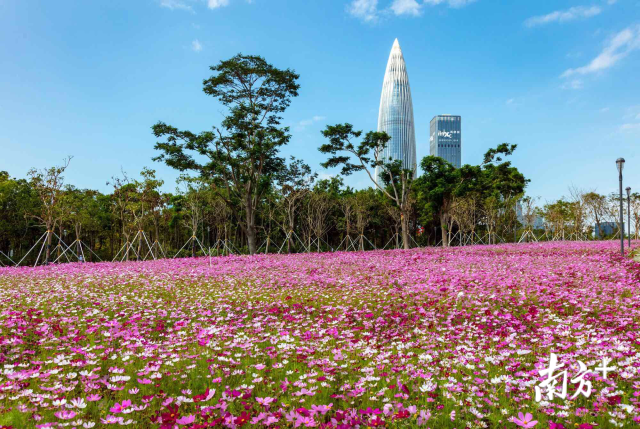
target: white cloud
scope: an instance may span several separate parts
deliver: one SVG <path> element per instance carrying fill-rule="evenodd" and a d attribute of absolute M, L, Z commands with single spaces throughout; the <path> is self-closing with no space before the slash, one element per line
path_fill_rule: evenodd
<path fill-rule="evenodd" d="M 315 123 L 322 121 L 323 121 L 327 118 L 324 116 L 316 115 L 309 119 L 305 119 L 300 121 L 296 124 L 295 129 L 297 131 L 301 131 L 305 129 L 307 127 Z"/>
<path fill-rule="evenodd" d="M 391 6 L 391 9 L 395 15 L 407 15 L 418 16 L 420 15 L 422 6 L 415 0 L 394 0 Z"/>
<path fill-rule="evenodd" d="M 221 7 L 228 6 L 229 2 L 229 0 L 208 0 L 208 8 L 213 9 Z"/>
<path fill-rule="evenodd" d="M 189 11 L 193 13 L 194 12 L 191 6 L 181 0 L 160 0 L 160 6 L 163 7 L 167 8 L 171 10 L 185 10 Z"/>
<path fill-rule="evenodd" d="M 318 173 L 318 180 L 329 180 L 336 176 L 335 175 L 327 173 L 326 171 L 322 171 Z"/>
<path fill-rule="evenodd" d="M 528 18 L 525 22 L 526 26 L 530 27 L 547 24 L 553 22 L 563 22 L 570 21 L 581 18 L 588 18 L 600 14 L 603 10 L 597 6 L 585 7 L 587 6 L 577 6 L 561 11 L 555 11 L 545 15 Z"/>
<path fill-rule="evenodd" d="M 601 108 L 600 111 L 601 113 L 605 113 L 609 111 L 610 109 L 610 107 L 603 107 L 605 108 Z"/>
<path fill-rule="evenodd" d="M 627 131 L 640 130 L 640 123 L 626 123 L 620 126 L 620 131 Z"/>
<path fill-rule="evenodd" d="M 435 6 L 443 3 L 447 3 L 451 8 L 460 8 L 465 6 L 476 1 L 477 0 L 424 0 L 424 4 Z"/>
<path fill-rule="evenodd" d="M 157 0 L 161 7 L 164 7 L 173 10 L 181 9 L 191 11 L 189 12 L 195 13 L 195 12 L 191 4 L 195 3 L 201 5 L 205 3 L 209 9 L 216 9 L 230 5 L 230 0 Z M 246 3 L 252 4 L 254 0 L 245 0 Z"/>
<path fill-rule="evenodd" d="M 201 44 L 198 39 L 194 39 L 196 40 L 192 41 L 192 50 L 195 52 L 200 52 L 202 49 L 203 48 Z"/>
<path fill-rule="evenodd" d="M 448 0 L 448 3 L 450 7 L 455 8 L 460 8 L 465 6 L 476 1 L 477 0 Z"/>
<path fill-rule="evenodd" d="M 515 100 L 512 98 L 511 98 L 507 100 L 506 103 L 508 105 L 509 105 L 513 104 Z"/>
<path fill-rule="evenodd" d="M 582 89 L 583 85 L 583 84 L 582 80 L 578 79 L 574 79 L 562 85 L 562 89 Z"/>
<path fill-rule="evenodd" d="M 624 120 L 636 119 L 640 118 L 640 105 L 632 105 L 627 108 L 623 117 Z"/>
<path fill-rule="evenodd" d="M 583 75 L 600 71 L 611 67 L 624 58 L 632 51 L 640 48 L 640 24 L 632 27 L 627 28 L 616 34 L 611 38 L 600 54 L 596 57 L 588 64 L 582 67 L 566 70 L 560 77 L 568 77 L 576 74 Z"/>
<path fill-rule="evenodd" d="M 632 105 L 626 109 L 623 119 L 626 123 L 620 126 L 619 131 L 623 132 L 627 132 L 640 131 L 640 122 L 633 122 L 636 121 L 640 121 L 640 105 Z"/>
<path fill-rule="evenodd" d="M 406 15 L 417 17 L 421 15 L 424 6 L 436 6 L 442 4 L 446 4 L 452 8 L 461 8 L 477 0 L 392 0 L 391 4 L 388 8 L 378 9 L 378 0 L 351 0 L 348 4 L 346 9 L 349 14 L 366 22 L 377 22 L 380 17 L 392 14 L 397 16 Z"/>
<path fill-rule="evenodd" d="M 377 21 L 378 17 L 378 11 L 377 6 L 378 0 L 353 0 L 347 7 L 347 11 L 353 16 L 361 19 L 366 22 L 373 22 Z"/>

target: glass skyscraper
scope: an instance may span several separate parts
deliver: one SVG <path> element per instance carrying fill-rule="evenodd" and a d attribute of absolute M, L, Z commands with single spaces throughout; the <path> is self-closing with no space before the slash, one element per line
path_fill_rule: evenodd
<path fill-rule="evenodd" d="M 461 136 L 461 117 L 454 115 L 437 115 L 430 121 L 430 155 L 441 157 L 450 163 L 456 168 L 461 168 L 461 147 L 462 143 Z"/>
<path fill-rule="evenodd" d="M 401 160 L 404 169 L 412 170 L 415 175 L 417 169 L 416 158 L 416 147 L 413 108 L 409 81 L 406 66 L 398 40 L 396 39 L 391 50 L 383 82 L 378 121 L 378 131 L 384 131 L 392 137 L 382 154 L 384 161 L 393 160 Z M 380 180 L 381 169 L 376 167 L 376 180 Z"/>

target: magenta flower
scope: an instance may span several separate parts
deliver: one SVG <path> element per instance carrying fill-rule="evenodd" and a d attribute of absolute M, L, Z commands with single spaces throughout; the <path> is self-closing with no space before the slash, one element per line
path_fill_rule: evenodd
<path fill-rule="evenodd" d="M 57 417 L 64 420 L 73 419 L 76 415 L 75 411 L 69 410 L 62 410 L 55 413 L 53 414 Z"/>
<path fill-rule="evenodd" d="M 329 411 L 330 411 L 333 405 L 331 402 L 329 405 L 315 405 L 315 404 L 311 406 L 311 409 L 317 413 L 321 413 L 319 414 L 324 415 Z"/>
<path fill-rule="evenodd" d="M 189 415 L 180 418 L 176 420 L 176 424 L 177 423 L 180 425 L 185 425 L 193 423 L 195 420 L 195 416 L 193 415 Z"/>
<path fill-rule="evenodd" d="M 87 396 L 86 399 L 88 402 L 92 402 L 99 401 L 101 398 L 101 396 L 97 394 L 91 394 Z"/>
<path fill-rule="evenodd" d="M 274 401 L 275 401 L 275 398 L 267 397 L 263 398 L 259 397 L 256 397 L 256 401 L 260 404 L 264 406 L 268 406 L 270 404 Z"/>
<path fill-rule="evenodd" d="M 512 421 L 519 426 L 525 428 L 531 428 L 535 426 L 538 422 L 539 421 L 533 420 L 532 414 L 528 413 L 524 414 L 521 412 L 518 413 L 518 418 L 514 417 Z"/>

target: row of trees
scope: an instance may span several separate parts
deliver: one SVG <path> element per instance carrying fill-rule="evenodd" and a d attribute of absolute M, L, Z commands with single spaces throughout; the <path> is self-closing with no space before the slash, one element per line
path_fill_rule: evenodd
<path fill-rule="evenodd" d="M 341 250 L 362 250 L 422 245 L 443 245 L 518 241 L 530 233 L 525 239 L 594 239 L 593 228 L 606 231 L 605 222 L 617 226 L 607 234 L 617 234 L 619 199 L 572 188 L 568 198 L 544 204 L 512 188 L 511 173 L 501 164 L 489 163 L 455 169 L 440 158 L 426 157 L 420 163 L 425 173 L 412 182 L 408 200 L 410 208 L 405 215 L 393 199 L 377 188 L 358 190 L 345 186 L 340 176 L 320 181 L 303 162 L 294 159 L 288 162 L 282 177 L 266 190 L 256 207 L 257 253 Z M 122 173 L 110 180 L 111 192 L 107 193 L 65 185 L 62 174 L 68 165 L 68 158 L 62 166 L 39 171 L 32 170 L 28 179 L 13 179 L 5 172 L 0 173 L 0 252 L 0 261 L 9 265 L 9 257 L 17 262 L 42 237 L 42 261 L 57 261 L 68 245 L 79 255 L 83 245 L 88 246 L 87 259 L 135 259 L 149 257 L 149 249 L 153 249 L 152 256 L 171 257 L 183 248 L 182 256 L 201 254 L 211 248 L 219 252 L 249 252 L 241 204 L 231 208 L 221 195 L 226 192 L 199 178 L 180 177 L 175 193 L 162 192 L 163 183 L 150 168 L 144 168 L 137 179 Z M 637 232 L 640 221 L 640 193 L 631 197 L 631 216 Z M 24 262 L 33 264 L 39 250 L 39 245 Z M 402 233 L 403 222 L 407 225 L 407 239 Z M 134 240 L 140 231 L 144 231 L 145 237 Z M 192 237 L 196 237 L 187 248 L 183 247 Z M 118 254 L 129 242 L 131 247 Z"/>
<path fill-rule="evenodd" d="M 110 194 L 65 185 L 63 175 L 73 159 L 67 158 L 60 166 L 29 172 L 28 179 L 11 179 L 7 173 L 0 173 L 0 252 L 0 257 L 19 259 L 38 243 L 45 262 L 59 260 L 66 251 L 77 256 L 87 247 L 91 258 L 122 259 L 168 256 L 179 250 L 194 255 L 215 247 L 216 252 L 243 251 L 248 253 L 392 247 L 408 248 L 415 245 L 480 242 L 493 243 L 518 238 L 518 229 L 531 229 L 523 219 L 518 220 L 517 202 L 522 198 L 528 181 L 507 159 L 517 146 L 504 143 L 488 151 L 479 165 L 466 165 L 458 170 L 441 158 L 427 156 L 419 163 L 424 173 L 416 178 L 396 160 L 381 158 L 390 137 L 384 132 L 361 133 L 348 123 L 329 126 L 322 132 L 327 142 L 317 149 L 326 157 L 323 168 L 341 168 L 341 176 L 321 181 L 302 160 L 282 158 L 279 150 L 292 139 L 280 116 L 299 93 L 298 76 L 294 71 L 277 69 L 260 57 L 239 55 L 210 68 L 215 73 L 203 82 L 203 91 L 228 108 L 224 121 L 207 131 L 196 133 L 159 122 L 152 127 L 159 155 L 154 159 L 182 172 L 175 193 L 161 192 L 163 182 L 152 169 L 144 168 L 137 179 L 122 172 L 109 180 Z M 589 217 L 597 213 L 586 209 L 594 197 L 584 196 L 578 221 L 573 201 L 562 201 L 537 209 L 533 198 L 523 199 L 527 215 L 541 214 L 554 232 L 571 225 L 583 231 Z M 341 177 L 359 172 L 368 175 L 372 187 L 358 191 L 345 186 Z M 596 222 L 606 218 L 598 211 Z M 575 220 L 567 220 L 567 209 Z"/>

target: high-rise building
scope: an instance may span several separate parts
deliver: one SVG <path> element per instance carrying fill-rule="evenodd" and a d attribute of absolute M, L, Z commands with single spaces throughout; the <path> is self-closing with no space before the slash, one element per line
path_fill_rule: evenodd
<path fill-rule="evenodd" d="M 392 138 L 382 153 L 383 161 L 394 160 L 401 160 L 404 169 L 412 170 L 415 176 L 417 170 L 414 119 L 411 93 L 405 61 L 398 40 L 396 39 L 391 50 L 383 82 L 378 121 L 378 131 L 384 131 Z M 376 170 L 376 180 L 380 180 L 381 170 L 378 166 Z"/>
<path fill-rule="evenodd" d="M 438 156 L 444 159 L 450 163 L 456 168 L 461 168 L 461 148 L 462 144 L 461 135 L 461 117 L 454 115 L 437 115 L 430 121 L 430 155 L 434 156 Z"/>

